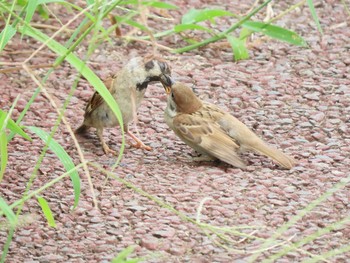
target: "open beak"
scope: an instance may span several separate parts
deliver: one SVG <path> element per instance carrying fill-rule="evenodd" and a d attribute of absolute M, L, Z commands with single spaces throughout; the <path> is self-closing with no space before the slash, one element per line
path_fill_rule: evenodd
<path fill-rule="evenodd" d="M 171 92 L 171 88 L 174 83 L 174 81 L 167 75 L 162 75 L 160 79 L 160 81 L 162 84 L 164 88 L 167 95 L 169 95 Z"/>

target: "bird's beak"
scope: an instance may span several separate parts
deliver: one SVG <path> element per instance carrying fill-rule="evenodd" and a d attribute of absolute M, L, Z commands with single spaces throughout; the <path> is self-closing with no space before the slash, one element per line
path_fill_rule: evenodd
<path fill-rule="evenodd" d="M 161 82 L 164 88 L 167 95 L 169 95 L 171 92 L 171 88 L 174 83 L 174 82 L 171 78 L 170 76 L 163 74 L 160 78 L 160 82 Z"/>

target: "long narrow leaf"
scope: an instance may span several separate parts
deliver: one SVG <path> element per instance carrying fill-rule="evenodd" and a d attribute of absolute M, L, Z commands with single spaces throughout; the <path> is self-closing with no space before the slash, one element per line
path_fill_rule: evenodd
<path fill-rule="evenodd" d="M 110 93 L 103 83 L 96 75 L 85 63 L 72 53 L 68 53 L 66 57 L 66 60 L 82 74 L 95 88 L 100 94 L 116 115 L 122 129 L 123 125 L 122 116 L 119 107 Z M 30 27 L 25 33 L 27 35 L 41 42 L 45 42 L 49 48 L 60 55 L 65 55 L 67 51 L 67 49 L 59 43 L 51 39 L 49 41 L 49 37 L 38 30 L 34 28 Z M 19 29 L 21 32 L 22 28 Z"/>
<path fill-rule="evenodd" d="M 214 36 L 197 43 L 180 48 L 172 51 L 174 53 L 181 53 L 189 51 L 209 44 L 222 39 L 226 38 L 228 34 L 229 34 L 235 30 L 257 13 L 263 8 L 271 2 L 273 0 L 266 0 L 266 1 L 257 7 L 247 14 L 247 15 L 231 26 L 226 30 Z"/>
<path fill-rule="evenodd" d="M 56 227 L 55 219 L 54 218 L 51 210 L 48 203 L 45 198 L 41 197 L 42 196 L 37 196 L 37 199 L 40 206 L 47 220 L 49 226 L 52 227 Z"/>
<path fill-rule="evenodd" d="M 41 42 L 46 43 L 49 48 L 55 52 L 62 56 L 66 56 L 66 60 L 82 74 L 89 82 L 99 93 L 110 107 L 114 113 L 120 125 L 123 136 L 124 134 L 122 115 L 118 105 L 104 84 L 88 66 L 76 56 L 72 53 L 67 54 L 68 50 L 64 46 L 52 39 L 49 40 L 49 37 L 38 30 L 32 27 L 28 27 L 25 34 Z M 124 148 L 124 136 L 123 138 L 123 143 L 117 159 L 117 163 L 119 162 L 122 156 Z M 19 30 L 23 30 L 20 27 Z"/>
<path fill-rule="evenodd" d="M 245 40 L 242 40 L 234 37 L 230 35 L 227 35 L 227 39 L 230 44 L 234 54 L 234 57 L 236 61 L 245 59 L 249 58 L 249 54 L 245 44 Z"/>
<path fill-rule="evenodd" d="M 212 31 L 211 29 L 200 25 L 194 24 L 180 24 L 175 26 L 174 25 L 174 30 L 177 34 L 178 33 L 188 30 L 198 30 L 205 31 L 211 33 L 213 33 L 213 29 Z"/>
<path fill-rule="evenodd" d="M 29 135 L 24 132 L 20 126 L 15 123 L 12 119 L 8 119 L 8 121 L 6 127 L 13 132 L 18 134 L 22 136 L 24 138 L 30 141 L 32 141 L 32 140 Z M 0 109 L 0 118 L 2 118 L 4 116 L 5 119 L 7 115 L 8 114 Z M 1 126 L 1 121 L 0 124 Z"/>
<path fill-rule="evenodd" d="M 49 140 L 49 134 L 41 129 L 37 127 L 31 126 L 28 127 L 28 129 L 42 139 L 45 143 L 49 142 L 48 146 L 55 154 L 60 160 L 64 167 L 65 167 L 66 171 L 69 171 L 75 167 L 75 166 L 71 158 L 60 144 L 56 142 L 52 137 L 50 141 Z M 74 204 L 74 208 L 78 205 L 81 191 L 81 187 L 79 175 L 78 175 L 77 171 L 73 171 L 70 175 L 71 180 L 73 185 L 75 199 Z"/>
<path fill-rule="evenodd" d="M 322 259 L 324 262 L 328 262 L 327 259 L 333 257 L 334 257 L 337 255 L 344 254 L 349 251 L 350 251 L 350 244 L 330 250 L 319 255 L 315 255 L 309 259 L 307 259 L 303 260 L 303 263 L 312 263 L 321 262 Z"/>
<path fill-rule="evenodd" d="M 232 16 L 234 15 L 230 12 L 224 10 L 218 9 L 191 9 L 182 17 L 181 24 L 193 24 L 207 20 L 211 20 L 215 18 L 215 17 L 226 16 Z"/>
<path fill-rule="evenodd" d="M 119 16 L 114 16 L 116 20 L 120 23 L 124 23 L 134 27 L 137 28 L 138 28 L 143 31 L 144 31 L 148 30 L 147 27 L 130 19 L 126 19 L 125 17 Z"/>
<path fill-rule="evenodd" d="M 316 24 L 318 30 L 323 36 L 323 30 L 320 24 L 320 22 L 314 6 L 313 1 L 314 0 L 307 0 L 307 3 L 309 7 L 311 14 Z"/>
<path fill-rule="evenodd" d="M 31 20 L 33 16 L 38 4 L 38 0 L 31 0 L 27 2 L 26 12 L 25 21 L 26 23 L 30 23 Z"/>
<path fill-rule="evenodd" d="M 255 32 L 260 32 L 266 35 L 276 39 L 279 40 L 295 45 L 300 46 L 307 46 L 307 45 L 304 39 L 294 32 L 283 28 L 278 26 L 273 25 L 260 22 L 252 21 L 247 21 L 242 24 L 243 28 L 247 28 Z"/>
<path fill-rule="evenodd" d="M 12 210 L 1 196 L 0 198 L 0 208 L 5 216 L 6 216 L 8 220 L 10 225 L 13 227 L 15 227 L 17 223 L 17 218 L 13 211 Z"/>
<path fill-rule="evenodd" d="M 10 24 L 6 25 L 2 32 L 0 34 L 0 53 L 3 49 L 16 33 L 16 29 L 11 26 L 13 25 L 8 25 Z"/>
<path fill-rule="evenodd" d="M 38 5 L 41 4 L 54 3 L 52 2 L 59 3 L 66 2 L 63 0 L 38 0 Z"/>
<path fill-rule="evenodd" d="M 145 260 L 142 258 L 132 258 L 128 259 L 128 258 L 132 252 L 133 253 L 135 248 L 134 246 L 130 246 L 124 249 L 120 252 L 118 254 L 115 258 L 112 259 L 111 263 L 135 263 L 142 262 Z"/>
<path fill-rule="evenodd" d="M 149 6 L 157 8 L 166 9 L 177 9 L 179 8 L 175 5 L 164 2 L 158 1 L 142 1 L 141 4 L 145 6 Z"/>
<path fill-rule="evenodd" d="M 0 132 L 0 182 L 2 181 L 4 173 L 5 173 L 6 168 L 8 160 L 7 142 L 6 134 L 3 130 L 3 132 Z"/>

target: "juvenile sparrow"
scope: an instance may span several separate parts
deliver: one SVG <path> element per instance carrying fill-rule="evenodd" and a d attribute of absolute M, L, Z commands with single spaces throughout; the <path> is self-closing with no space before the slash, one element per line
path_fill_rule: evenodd
<path fill-rule="evenodd" d="M 166 62 L 158 58 L 148 56 L 144 58 L 138 57 L 133 58 L 116 74 L 112 77 L 105 80 L 105 85 L 117 102 L 122 114 L 124 131 L 137 143 L 131 146 L 142 149 L 151 150 L 151 148 L 144 143 L 128 130 L 128 123 L 133 120 L 144 96 L 148 84 L 155 81 L 161 82 L 166 92 L 170 92 L 172 82 L 170 68 Z M 112 127 L 119 125 L 118 121 L 111 109 L 98 92 L 95 92 L 86 106 L 83 123 L 76 131 L 77 135 L 83 133 L 89 128 L 92 127 L 96 128 L 97 134 L 101 143 L 105 153 L 117 154 L 117 152 L 110 149 L 103 139 L 103 128 Z"/>
<path fill-rule="evenodd" d="M 168 125 L 175 133 L 183 141 L 203 156 L 196 160 L 202 160 L 219 159 L 236 167 L 244 168 L 246 165 L 238 155 L 239 151 L 251 150 L 269 157 L 285 168 L 290 169 L 294 166 L 295 162 L 293 158 L 286 155 L 280 151 L 268 145 L 244 124 L 228 113 L 214 105 L 200 100 L 189 87 L 182 83 L 177 83 L 172 86 L 171 92 L 168 97 L 167 106 L 165 112 L 165 120 Z"/>

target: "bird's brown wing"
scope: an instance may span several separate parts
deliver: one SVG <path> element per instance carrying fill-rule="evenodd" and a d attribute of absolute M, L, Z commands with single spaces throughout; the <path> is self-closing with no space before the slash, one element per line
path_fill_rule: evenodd
<path fill-rule="evenodd" d="M 211 156 L 215 157 L 236 167 L 243 168 L 247 165 L 241 160 L 236 151 L 239 147 L 227 134 L 220 129 L 219 125 L 213 122 L 210 122 L 195 114 L 180 114 L 175 117 L 173 123 L 176 130 L 179 135 L 192 144 L 197 148 Z"/>
<path fill-rule="evenodd" d="M 252 131 L 244 124 L 236 118 L 230 114 L 225 112 L 218 107 L 214 105 L 208 103 L 204 105 L 202 112 L 206 113 L 204 117 L 207 121 L 212 121 L 219 125 L 221 130 L 239 144 L 242 150 L 252 150 L 259 153 L 269 157 L 282 166 L 290 170 L 295 164 L 295 160 L 291 157 L 285 154 L 281 151 L 267 144 L 261 139 Z"/>
<path fill-rule="evenodd" d="M 86 107 L 84 117 L 86 118 L 90 116 L 92 112 L 100 106 L 104 101 L 101 95 L 96 91 L 91 98 Z M 110 93 L 111 92 L 113 87 L 113 83 L 115 78 L 115 76 L 111 76 L 107 78 L 103 81 L 103 82 Z"/>

